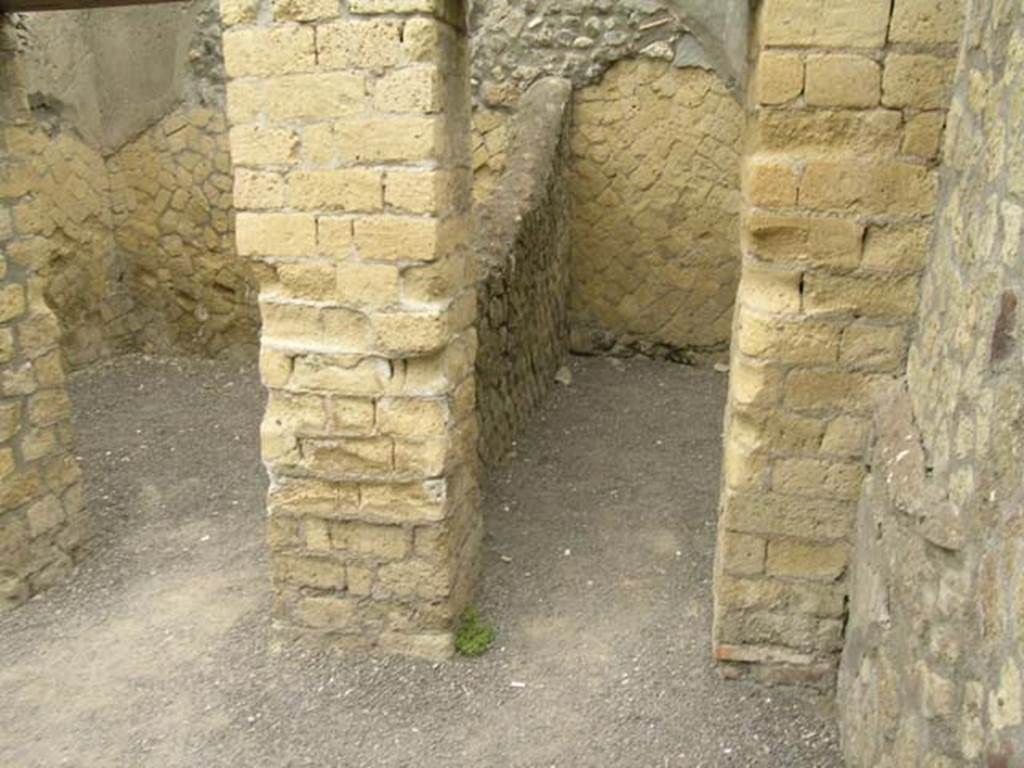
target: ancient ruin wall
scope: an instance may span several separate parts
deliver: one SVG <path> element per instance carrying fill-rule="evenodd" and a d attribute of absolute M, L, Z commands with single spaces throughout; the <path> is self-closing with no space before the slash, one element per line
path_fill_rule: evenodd
<path fill-rule="evenodd" d="M 26 223 L 25 211 L 39 204 L 26 183 L 22 141 L 32 133 L 27 91 L 19 67 L 16 43 L 6 23 L 0 20 L 0 131 L 0 263 L 0 610 L 17 604 L 66 575 L 80 555 L 85 535 L 85 514 L 79 470 L 71 452 L 70 406 L 60 348 L 60 329 L 46 298 L 49 261 L 38 256 L 46 241 L 38 236 L 35 222 Z"/>
<path fill-rule="evenodd" d="M 179 8 L 122 9 L 14 16 L 32 117 L 13 150 L 23 165 L 31 195 L 25 206 L 25 224 L 40 236 L 40 274 L 48 281 L 46 294 L 62 325 L 62 347 L 74 368 L 125 349 L 202 354 L 244 353 L 255 348 L 258 323 L 254 284 L 248 266 L 234 252 L 232 190 L 225 120 L 219 19 L 208 1 Z"/>
<path fill-rule="evenodd" d="M 1024 758 L 1024 364 L 1020 299 L 1024 290 L 1024 8 L 1020 3 L 974 0 L 968 6 L 966 28 L 946 138 L 941 194 L 906 380 L 888 391 L 877 415 L 872 471 L 857 523 L 850 617 L 840 680 L 840 700 L 845 754 L 851 766 L 1015 766 Z"/>
<path fill-rule="evenodd" d="M 570 204 L 565 176 L 568 158 L 571 85 L 567 80 L 551 78 L 534 83 L 521 102 L 512 126 L 509 168 L 499 181 L 493 196 L 475 210 L 474 252 L 479 259 L 481 272 L 478 293 L 477 407 L 481 433 L 480 452 L 485 465 L 500 460 L 511 447 L 515 437 L 553 383 L 555 375 L 569 350 L 568 306 L 570 243 Z"/>
<path fill-rule="evenodd" d="M 616 63 L 598 84 L 579 89 L 575 96 L 570 180 L 573 244 L 571 305 L 572 345 L 575 352 L 641 353 L 699 363 L 727 352 L 734 300 L 739 277 L 739 174 L 743 108 L 715 72 L 695 67 L 681 69 L 665 61 L 645 59 Z"/>
<path fill-rule="evenodd" d="M 470 21 L 472 37 L 472 69 L 475 103 L 473 134 L 474 194 L 480 201 L 487 198 L 505 167 L 509 119 L 522 93 L 542 76 L 568 78 L 576 89 L 596 84 L 615 62 L 642 58 L 673 63 L 679 67 L 702 67 L 716 72 L 729 86 L 741 91 L 746 66 L 747 0 L 628 0 L 619 3 L 608 0 L 530 0 L 490 0 L 473 2 Z"/>
<path fill-rule="evenodd" d="M 572 348 L 578 352 L 642 353 L 699 363 L 725 353 L 738 274 L 739 144 L 743 118 L 739 97 L 745 72 L 747 3 L 634 0 L 616 3 L 591 0 L 584 2 L 476 3 L 472 15 L 476 109 L 474 117 L 474 192 L 478 201 L 487 200 L 507 162 L 508 121 L 523 88 L 544 74 L 568 78 L 577 90 L 574 115 L 572 184 L 574 245 L 571 287 Z"/>
<path fill-rule="evenodd" d="M 854 512 L 864 475 L 872 385 L 902 373 L 936 197 L 938 155 L 959 38 L 960 4 L 931 0 L 763 0 L 758 11 L 758 49 L 751 87 L 748 147 L 744 166 L 743 262 L 733 337 L 716 578 L 715 650 L 729 674 L 755 673 L 767 679 L 832 683 L 842 641 Z"/>
<path fill-rule="evenodd" d="M 255 354 L 259 322 L 255 283 L 249 263 L 235 253 L 233 183 L 223 103 L 215 102 L 210 106 L 182 105 L 108 158 L 116 245 L 126 272 L 126 284 L 135 304 L 136 346 L 144 351 L 246 356 Z"/>
<path fill-rule="evenodd" d="M 231 149 L 238 184 L 249 189 L 237 198 L 237 251 L 258 263 L 262 320 L 260 369 L 270 396 L 261 431 L 262 455 L 270 477 L 268 505 L 275 620 L 280 631 L 347 645 L 434 656 L 452 653 L 455 624 L 473 588 L 481 531 L 477 485 L 477 427 L 474 378 L 476 293 L 475 259 L 468 246 L 470 193 L 468 68 L 462 4 L 432 0 L 293 0 L 263 4 L 225 0 L 221 13 L 231 27 L 224 33 Z"/>
<path fill-rule="evenodd" d="M 20 125 L 8 131 L 8 178 L 26 193 L 13 210 L 17 232 L 25 238 L 17 247 L 23 259 L 31 259 L 45 298 L 59 321 L 62 348 L 71 367 L 82 366 L 132 346 L 132 336 L 136 327 L 132 312 L 134 304 L 124 282 L 124 268 L 116 249 L 108 173 L 103 156 L 72 131 L 54 122 L 42 121 L 30 113 Z"/>

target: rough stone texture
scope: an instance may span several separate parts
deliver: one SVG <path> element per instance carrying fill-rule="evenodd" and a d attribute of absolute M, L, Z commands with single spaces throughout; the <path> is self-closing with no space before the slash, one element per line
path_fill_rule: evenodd
<path fill-rule="evenodd" d="M 70 365 L 76 368 L 130 347 L 135 329 L 134 302 L 124 282 L 124 266 L 116 248 L 109 179 L 104 158 L 69 130 L 39 122 L 27 110 L 22 121 L 7 131 L 9 153 L 4 172 L 9 190 L 22 189 L 26 194 L 12 209 L 15 229 L 22 239 L 12 250 L 19 260 L 31 265 L 46 301 L 60 322 L 61 346 Z"/>
<path fill-rule="evenodd" d="M 11 183 L 25 186 L 31 193 L 15 212 L 20 234 L 37 236 L 31 243 L 39 275 L 46 281 L 45 296 L 62 324 L 62 346 L 70 364 L 76 368 L 125 349 L 243 355 L 255 349 L 258 320 L 254 283 L 247 265 L 234 251 L 231 167 L 227 146 L 219 20 L 210 2 L 196 2 L 177 12 L 164 7 L 144 16 L 136 9 L 16 15 L 9 22 L 18 44 L 22 81 L 32 114 L 12 137 Z"/>
<path fill-rule="evenodd" d="M 256 261 L 262 314 L 261 375 L 270 395 L 262 426 L 262 455 L 270 477 L 268 508 L 275 619 L 282 633 L 322 638 L 333 643 L 436 657 L 452 652 L 453 628 L 473 587 L 481 529 L 478 505 L 474 363 L 476 343 L 476 269 L 468 243 L 470 194 L 468 65 L 460 4 L 399 0 L 317 5 L 278 4 L 260 14 L 240 14 L 232 0 L 224 0 L 222 15 L 235 22 L 224 35 L 231 145 L 237 185 L 236 241 L 239 253 Z M 300 25 L 290 21 L 298 14 L 316 23 Z"/>
<path fill-rule="evenodd" d="M 471 9 L 472 61 L 475 102 L 473 133 L 474 195 L 478 201 L 486 200 L 505 167 L 509 119 L 525 89 L 542 77 L 568 78 L 576 89 L 594 85 L 619 61 L 639 58 L 671 62 L 678 67 L 717 71 L 723 81 L 736 87 L 745 74 L 747 11 L 745 2 L 633 0 L 614 2 L 607 0 L 535 0 L 528 3 L 490 0 L 474 2 Z"/>
<path fill-rule="evenodd" d="M 857 522 L 850 618 L 840 677 L 840 698 L 846 757 L 852 766 L 1017 766 L 1024 757 L 1024 549 L 1022 453 L 1024 449 L 1024 362 L 1019 345 L 1022 321 L 1016 304 L 1024 289 L 1024 101 L 1024 9 L 1019 3 L 973 0 L 967 4 L 966 29 L 949 117 L 939 207 L 905 382 L 886 392 L 877 414 L 872 470 Z M 904 15 L 933 21 L 914 30 L 946 41 L 952 33 L 936 24 L 946 18 L 907 8 Z"/>
<path fill-rule="evenodd" d="M 570 185 L 573 207 L 573 241 L 571 314 L 573 350 L 583 352 L 641 353 L 700 363 L 727 350 L 733 304 L 739 275 L 739 161 L 744 111 L 715 73 L 696 68 L 678 69 L 665 62 L 640 60 L 616 63 L 599 84 L 578 90 L 575 97 Z"/>
<path fill-rule="evenodd" d="M 738 277 L 738 156 L 743 112 L 735 97 L 745 76 L 747 5 L 741 2 L 724 3 L 585 0 L 581 2 L 477 3 L 472 11 L 476 104 L 473 135 L 474 195 L 478 202 L 486 201 L 506 165 L 509 121 L 522 89 L 545 74 L 569 78 L 576 89 L 573 140 L 574 251 L 571 290 L 573 349 L 579 352 L 637 353 L 700 362 L 724 353 L 728 342 L 731 310 Z"/>
<path fill-rule="evenodd" d="M 213 356 L 223 355 L 254 356 L 259 324 L 255 284 L 249 264 L 237 255 L 234 243 L 233 183 L 226 124 L 221 104 L 210 107 L 182 105 L 108 158 L 115 243 L 124 268 L 126 287 L 134 303 L 135 348 L 148 352 L 181 352 Z"/>
<path fill-rule="evenodd" d="M 942 130 L 955 50 L 930 36 L 887 41 L 890 11 L 905 19 L 907 0 L 829 0 L 764 0 L 758 12 L 760 47 L 752 77 L 748 150 L 744 163 L 743 267 L 734 322 L 718 556 L 714 643 L 718 659 L 766 679 L 832 684 L 842 640 L 854 511 L 863 479 L 871 410 L 869 389 L 902 373 L 936 195 L 939 136 Z M 940 0 L 915 2 L 916 17 L 943 12 Z M 738 548 L 733 534 L 745 536 Z"/>
<path fill-rule="evenodd" d="M 576 87 L 596 83 L 613 63 L 639 56 L 676 62 L 679 67 L 697 66 L 716 70 L 724 81 L 739 87 L 745 78 L 748 17 L 747 0 L 605 0 L 476 0 L 472 5 L 470 24 L 473 36 L 473 79 L 479 101 L 489 106 L 513 106 L 520 93 L 542 76 L 560 76 L 571 80 Z"/>
<path fill-rule="evenodd" d="M 14 606 L 67 575 L 80 553 L 85 536 L 85 517 L 80 473 L 71 451 L 70 406 L 60 348 L 60 328 L 46 300 L 48 260 L 33 258 L 38 249 L 34 226 L 27 226 L 22 212 L 37 201 L 25 181 L 25 169 L 6 161 L 0 167 L 0 609 Z M 16 156 L 32 120 L 17 57 L 17 47 L 6 24 L 0 24 L 0 80 L 6 87 L 0 91 L 0 149 L 5 160 Z M 59 153 L 53 160 L 57 164 L 67 157 Z"/>
<path fill-rule="evenodd" d="M 536 82 L 522 99 L 512 126 L 509 166 L 489 200 L 476 209 L 474 248 L 482 269 L 478 291 L 477 408 L 480 416 L 481 456 L 485 463 L 494 463 L 510 449 L 515 438 L 550 387 L 569 349 L 568 300 L 570 246 L 570 205 L 565 176 L 568 161 L 571 82 L 552 78 Z"/>
<path fill-rule="evenodd" d="M 3 243 L 0 302 L 0 524 L 3 528 L 0 563 L 5 604 L 17 603 L 60 578 L 81 554 L 85 528 L 77 468 L 69 450 L 71 434 L 62 372 L 129 349 L 239 355 L 254 350 L 258 320 L 250 269 L 235 256 L 230 170 L 223 102 L 223 83 L 218 24 L 209 3 L 194 3 L 182 12 L 163 9 L 148 17 L 132 10 L 5 17 L 3 155 L 0 165 L 0 239 Z M 144 62 L 133 70 L 120 56 Z M 168 45 L 180 54 L 161 59 Z"/>

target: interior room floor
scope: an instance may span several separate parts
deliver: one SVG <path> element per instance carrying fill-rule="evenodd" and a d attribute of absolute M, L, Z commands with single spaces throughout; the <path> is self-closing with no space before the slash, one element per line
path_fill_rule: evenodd
<path fill-rule="evenodd" d="M 486 489 L 484 575 L 477 601 L 482 615 L 500 628 L 496 645 L 484 657 L 442 663 L 317 651 L 276 643 L 270 630 L 263 529 L 264 477 L 258 454 L 258 425 L 264 399 L 254 367 L 230 363 L 126 357 L 73 378 L 77 436 L 95 534 L 90 553 L 73 580 L 0 617 L 0 765 L 9 766 L 588 766 L 780 766 L 828 768 L 841 765 L 829 704 L 809 693 L 721 681 L 710 659 L 711 578 L 725 375 L 666 363 L 576 358 L 571 363 L 573 382 L 557 386 L 507 462 L 491 471 Z"/>

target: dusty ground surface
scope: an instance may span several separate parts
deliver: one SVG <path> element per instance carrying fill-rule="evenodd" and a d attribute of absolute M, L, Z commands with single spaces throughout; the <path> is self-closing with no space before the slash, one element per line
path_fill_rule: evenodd
<path fill-rule="evenodd" d="M 73 581 L 0 618 L 0 765 L 7 766 L 545 766 L 809 766 L 839 766 L 834 729 L 824 704 L 802 694 L 721 681 L 709 663 L 710 580 L 724 375 L 665 364 L 575 359 L 573 385 L 557 389 L 510 461 L 492 473 L 486 505 L 488 531 L 480 609 L 501 628 L 497 645 L 485 658 L 440 664 L 279 648 L 270 635 L 262 533 L 263 482 L 255 436 L 263 397 L 253 369 L 230 364 L 126 358 L 74 378 L 79 443 L 96 530 L 93 552 Z"/>

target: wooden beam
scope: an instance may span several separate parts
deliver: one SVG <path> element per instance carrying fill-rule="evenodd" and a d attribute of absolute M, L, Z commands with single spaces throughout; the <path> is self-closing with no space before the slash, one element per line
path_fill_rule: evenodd
<path fill-rule="evenodd" d="M 188 0 L 0 0 L 0 13 L 70 10 L 80 10 L 137 5 L 144 5 L 174 3 L 184 3 Z"/>

